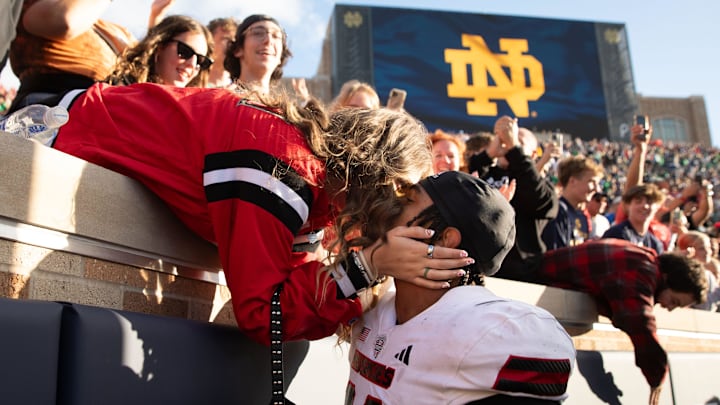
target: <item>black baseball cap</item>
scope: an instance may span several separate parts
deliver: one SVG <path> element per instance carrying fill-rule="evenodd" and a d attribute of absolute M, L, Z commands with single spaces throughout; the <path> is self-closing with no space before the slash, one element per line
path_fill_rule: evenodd
<path fill-rule="evenodd" d="M 462 239 L 459 248 L 466 250 L 475 261 L 475 267 L 482 274 L 493 275 L 500 267 L 504 258 L 514 244 L 516 231 L 514 210 L 505 197 L 483 180 L 462 172 L 448 171 L 422 179 L 419 183 L 428 194 L 447 224 L 460 230 Z"/>

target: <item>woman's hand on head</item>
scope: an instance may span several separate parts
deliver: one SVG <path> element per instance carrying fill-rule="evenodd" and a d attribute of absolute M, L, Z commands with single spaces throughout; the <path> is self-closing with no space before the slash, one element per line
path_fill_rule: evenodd
<path fill-rule="evenodd" d="M 420 241 L 432 237 L 432 231 L 418 226 L 411 227 L 399 226 L 387 232 L 387 243 L 379 241 L 363 250 L 365 257 L 369 259 L 370 265 L 377 274 L 390 276 L 425 288 L 436 289 L 449 288 L 448 281 L 463 276 L 465 271 L 459 269 L 474 263 L 474 259 L 468 257 L 467 251 L 439 246 L 435 246 L 432 252 L 432 257 L 428 256 L 428 243 Z"/>

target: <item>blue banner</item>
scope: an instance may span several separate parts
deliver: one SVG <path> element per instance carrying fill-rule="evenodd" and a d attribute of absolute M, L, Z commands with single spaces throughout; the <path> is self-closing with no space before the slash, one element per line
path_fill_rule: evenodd
<path fill-rule="evenodd" d="M 407 90 L 406 110 L 424 122 L 429 130 L 440 129 L 469 132 L 490 131 L 497 117 L 504 115 L 518 117 L 520 125 L 535 130 L 558 130 L 586 139 L 608 137 L 608 122 L 594 23 L 575 21 L 420 10 L 371 7 L 372 54 L 374 85 L 383 100 L 393 87 Z"/>

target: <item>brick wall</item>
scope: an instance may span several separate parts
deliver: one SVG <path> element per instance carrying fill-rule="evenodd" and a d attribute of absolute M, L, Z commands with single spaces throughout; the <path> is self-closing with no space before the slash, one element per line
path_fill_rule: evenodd
<path fill-rule="evenodd" d="M 60 301 L 181 318 L 235 325 L 230 302 L 230 295 L 226 286 L 132 266 L 34 246 L 0 238 L 0 296 L 9 298 Z"/>

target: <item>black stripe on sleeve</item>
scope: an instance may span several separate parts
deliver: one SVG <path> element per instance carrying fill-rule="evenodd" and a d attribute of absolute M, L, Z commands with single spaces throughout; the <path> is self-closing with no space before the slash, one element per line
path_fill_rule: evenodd
<path fill-rule="evenodd" d="M 286 163 L 271 155 L 257 150 L 237 150 L 212 154 L 205 156 L 204 173 L 210 173 L 214 171 L 226 169 L 250 169 L 267 174 L 279 180 L 301 198 L 307 206 L 308 214 L 312 208 L 313 196 L 312 191 L 305 179 Z M 251 179 L 237 179 L 231 181 L 215 182 L 211 184 L 205 184 L 205 192 L 207 201 L 211 203 L 228 199 L 239 199 L 256 205 L 266 210 L 282 221 L 293 234 L 297 233 L 307 218 L 302 218 L 292 205 L 282 198 Z"/>

